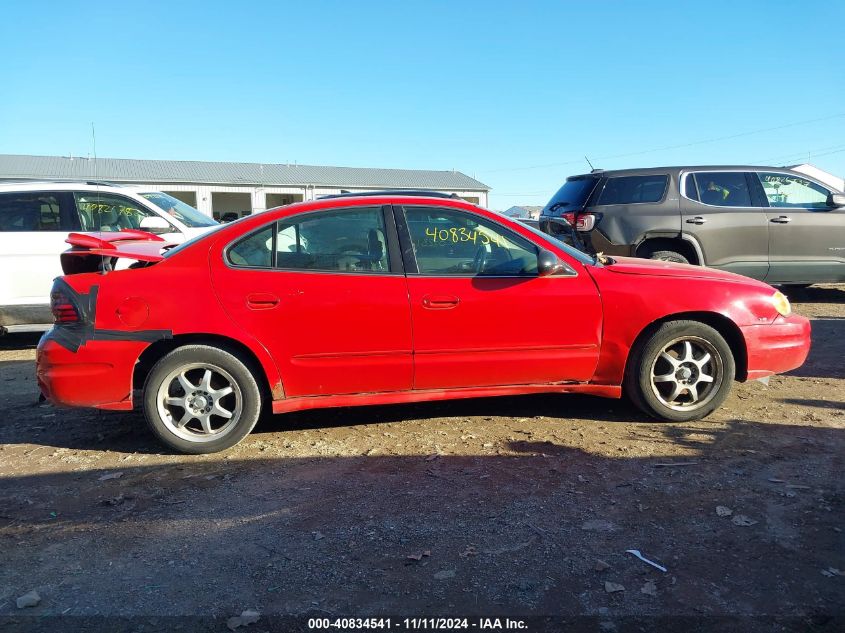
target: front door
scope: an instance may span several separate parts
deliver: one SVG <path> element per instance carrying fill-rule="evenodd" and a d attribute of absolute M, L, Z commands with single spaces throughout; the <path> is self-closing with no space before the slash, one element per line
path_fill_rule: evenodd
<path fill-rule="evenodd" d="M 85 191 L 74 193 L 77 210 L 83 231 L 96 232 L 113 232 L 128 229 L 133 230 L 145 230 L 142 226 L 142 222 L 147 218 L 166 219 L 150 209 L 125 196 L 95 191 Z M 169 228 L 155 232 L 166 241 L 177 243 L 184 241 L 185 237 L 172 223 L 168 222 Z"/>
<path fill-rule="evenodd" d="M 414 339 L 414 390 L 586 381 L 592 377 L 598 360 L 602 310 L 596 287 L 583 267 L 557 276 L 541 277 L 537 276 L 537 246 L 504 226 L 471 212 L 450 208 L 409 206 L 396 213 L 401 235 L 408 246 L 404 244 Z"/>
<path fill-rule="evenodd" d="M 695 239 L 701 247 L 705 265 L 763 280 L 768 270 L 769 229 L 764 209 L 754 201 L 749 183 L 753 175 L 740 171 L 703 171 L 686 174 L 683 178 L 681 205 L 683 233 Z"/>
<path fill-rule="evenodd" d="M 757 174 L 769 208 L 765 209 L 769 225 L 770 257 L 770 268 L 766 281 L 772 283 L 801 283 L 845 281 L 845 209 L 828 206 L 829 190 L 816 183 L 788 173 L 762 172 Z"/>
<path fill-rule="evenodd" d="M 385 215 L 381 207 L 364 207 L 302 214 L 271 223 L 228 247 L 224 255 L 228 266 L 212 266 L 214 288 L 230 317 L 267 348 L 280 369 L 286 397 L 410 390 L 412 382 L 411 329 L 407 289 L 401 265 L 391 265 L 388 244 L 396 241 L 385 229 Z"/>

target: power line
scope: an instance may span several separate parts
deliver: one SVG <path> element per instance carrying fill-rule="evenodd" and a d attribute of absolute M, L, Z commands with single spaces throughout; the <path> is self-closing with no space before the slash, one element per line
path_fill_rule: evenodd
<path fill-rule="evenodd" d="M 809 156 L 822 156 L 827 155 L 826 150 L 840 150 L 841 148 L 845 148 L 845 144 L 841 143 L 820 148 L 795 152 L 767 158 L 763 159 L 756 159 L 752 161 L 749 161 L 749 164 L 763 164 L 775 161 L 780 161 L 786 159 L 790 159 L 794 158 L 799 159 Z"/>
<path fill-rule="evenodd" d="M 651 153 L 671 150 L 734 139 L 762 133 L 776 131 L 807 124 L 831 120 L 836 118 L 845 117 L 845 113 L 839 113 L 830 116 L 794 122 L 782 125 L 767 128 L 763 128 L 724 136 L 671 145 L 632 152 L 597 157 L 593 160 L 607 160 L 642 155 Z M 481 171 L 481 173 L 495 173 L 521 171 L 563 166 L 575 164 L 583 164 L 584 160 L 580 159 L 546 164 Z"/>

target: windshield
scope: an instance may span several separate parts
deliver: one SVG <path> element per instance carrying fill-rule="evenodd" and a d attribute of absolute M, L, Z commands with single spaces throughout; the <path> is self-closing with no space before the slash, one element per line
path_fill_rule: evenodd
<path fill-rule="evenodd" d="M 582 209 L 599 179 L 598 177 L 589 175 L 569 177 L 564 185 L 554 195 L 542 212 L 543 215 L 558 215 L 570 211 Z"/>
<path fill-rule="evenodd" d="M 565 243 L 551 235 L 548 234 L 530 225 L 525 224 L 525 227 L 533 233 L 541 237 L 567 253 L 583 264 L 595 264 L 596 262 L 595 258 Z"/>
<path fill-rule="evenodd" d="M 191 206 L 174 197 L 162 192 L 152 192 L 148 193 L 141 193 L 140 195 L 188 227 L 194 228 L 214 226 L 218 224 L 216 221 L 203 214 Z"/>

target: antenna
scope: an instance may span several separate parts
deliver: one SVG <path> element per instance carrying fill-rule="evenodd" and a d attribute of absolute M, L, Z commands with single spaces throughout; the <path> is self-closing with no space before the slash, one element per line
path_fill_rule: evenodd
<path fill-rule="evenodd" d="M 98 167 L 96 148 L 95 124 L 92 121 L 91 125 L 92 137 L 92 147 L 94 162 L 93 170 L 96 187 L 97 210 L 91 214 L 96 217 L 96 231 L 101 233 L 102 227 L 102 216 L 99 207 L 99 190 Z M 106 261 L 104 255 L 101 259 L 101 269 L 105 272 Z"/>
<path fill-rule="evenodd" d="M 594 170 L 594 168 L 588 157 L 585 155 L 584 157 L 586 162 L 587 162 L 591 170 Z"/>

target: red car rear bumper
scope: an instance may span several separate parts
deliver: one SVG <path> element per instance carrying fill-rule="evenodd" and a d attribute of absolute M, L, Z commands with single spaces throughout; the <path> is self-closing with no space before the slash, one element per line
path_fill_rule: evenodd
<path fill-rule="evenodd" d="M 45 335 L 38 344 L 36 363 L 36 375 L 39 388 L 47 399 L 58 405 L 107 409 L 128 410 L 132 408 L 132 376 L 135 364 L 140 354 L 149 343 L 134 341 L 88 341 L 75 352 L 71 351 Z"/>
<path fill-rule="evenodd" d="M 803 364 L 809 354 L 811 328 L 809 319 L 798 315 L 791 315 L 787 317 L 778 317 L 773 323 L 741 327 L 746 342 L 747 354 L 747 379 L 752 380 L 795 369 Z"/>

